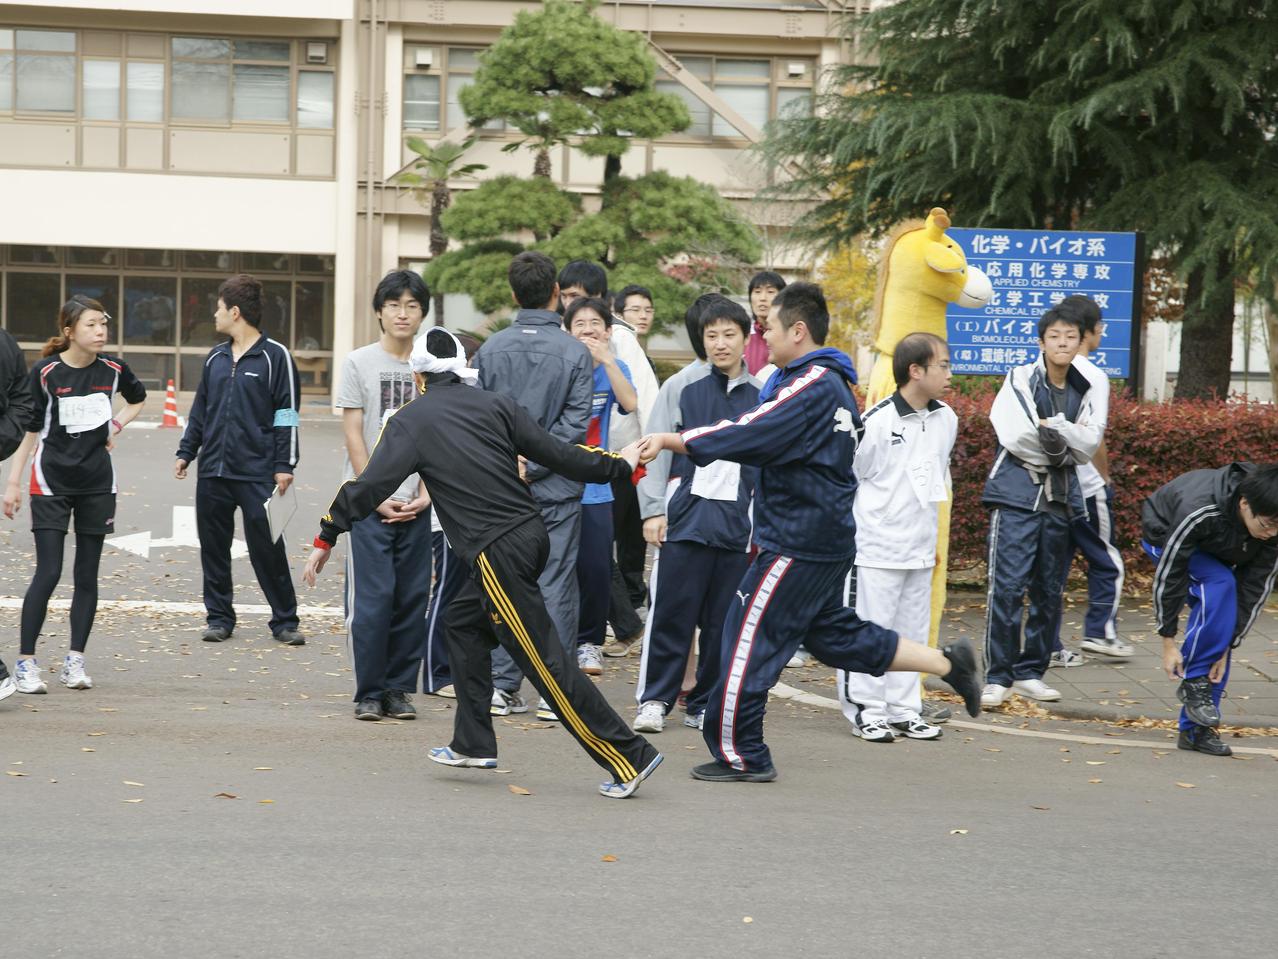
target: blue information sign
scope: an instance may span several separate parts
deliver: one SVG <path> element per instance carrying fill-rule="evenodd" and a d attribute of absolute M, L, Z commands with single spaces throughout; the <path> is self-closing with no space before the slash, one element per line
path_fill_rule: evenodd
<path fill-rule="evenodd" d="M 1125 378 L 1132 376 L 1133 311 L 1141 277 L 1137 277 L 1138 237 L 1136 233 L 974 229 L 949 228 L 945 233 L 962 247 L 969 263 L 983 270 L 990 278 L 994 294 L 985 306 L 973 309 L 950 304 L 946 312 L 952 368 L 956 374 L 1003 374 L 1011 367 L 1033 361 L 1038 355 L 1037 322 L 1043 313 L 1068 295 L 1081 294 L 1093 299 L 1101 309 L 1105 330 L 1100 347 L 1090 356 L 1110 377 Z"/>

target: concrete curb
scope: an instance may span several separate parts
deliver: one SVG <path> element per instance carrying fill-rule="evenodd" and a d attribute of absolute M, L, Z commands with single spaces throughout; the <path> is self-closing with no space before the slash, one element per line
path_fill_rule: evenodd
<path fill-rule="evenodd" d="M 1111 722 L 1123 720 L 1140 719 L 1166 720 L 1175 717 L 1164 714 L 1151 715 L 1141 712 L 1129 712 L 1116 707 L 1074 702 L 1035 703 L 1057 718 Z M 801 690 L 784 683 L 778 683 L 769 693 L 776 698 L 817 707 L 837 710 L 841 708 L 838 700 Z M 1239 719 L 1227 718 L 1226 725 L 1249 729 L 1278 728 L 1278 717 L 1258 716 L 1249 716 Z M 934 678 L 929 677 L 924 686 L 931 691 L 952 692 L 949 687 Z"/>

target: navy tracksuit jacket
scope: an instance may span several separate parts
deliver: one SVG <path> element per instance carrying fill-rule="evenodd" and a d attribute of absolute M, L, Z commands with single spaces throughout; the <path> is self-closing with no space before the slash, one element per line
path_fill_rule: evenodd
<path fill-rule="evenodd" d="M 647 622 L 636 699 L 639 704 L 649 701 L 663 702 L 668 714 L 678 698 L 694 630 L 700 627 L 701 635 L 695 686 L 686 699 L 688 715 L 700 715 L 719 677 L 723 620 L 747 566 L 751 531 L 750 506 L 758 470 L 742 466 L 734 500 L 710 498 L 694 493 L 697 468 L 686 456 L 675 455 L 669 477 L 678 484 L 666 503 L 667 530 L 665 543 L 660 547 L 650 578 L 650 612 Z M 736 418 L 758 405 L 759 389 L 747 373 L 731 384 L 725 374 L 712 367 L 708 375 L 682 389 L 674 429 L 687 429 Z"/>
<path fill-rule="evenodd" d="M 296 598 L 285 545 L 271 539 L 264 504 L 274 491 L 274 473 L 293 473 L 299 458 L 298 436 L 300 397 L 297 368 L 287 348 L 263 334 L 236 360 L 229 340 L 210 350 L 176 456 L 189 463 L 198 459 L 196 507 L 208 625 L 233 630 L 236 620 L 232 601 L 231 550 L 236 507 L 242 512 L 247 547 L 256 577 L 272 610 L 271 633 L 297 628 Z"/>
<path fill-rule="evenodd" d="M 691 461 L 701 467 L 721 458 L 760 468 L 754 507 L 756 556 L 741 583 L 724 623 L 720 680 L 711 693 L 705 714 L 704 737 L 715 758 L 740 770 L 763 770 L 773 765 L 761 733 L 767 694 L 800 643 L 829 666 L 877 675 L 886 671 L 896 653 L 898 634 L 860 619 L 844 604 L 843 589 L 855 551 L 853 504 L 856 486 L 852 465 L 862 422 L 850 387 L 857 379 L 850 360 L 840 351 L 822 348 L 809 353 L 775 373 L 761 393 L 761 405 L 739 417 L 682 433 Z"/>

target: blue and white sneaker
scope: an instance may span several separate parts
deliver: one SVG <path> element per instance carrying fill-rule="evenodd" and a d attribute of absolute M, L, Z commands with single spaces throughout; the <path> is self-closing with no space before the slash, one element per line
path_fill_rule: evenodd
<path fill-rule="evenodd" d="M 44 694 L 48 693 L 48 687 L 41 674 L 40 667 L 35 659 L 21 659 L 16 662 L 16 688 L 18 692 L 26 694 Z"/>
<path fill-rule="evenodd" d="M 448 746 L 429 748 L 429 758 L 433 761 L 446 766 L 471 768 L 492 769 L 497 768 L 497 758 L 481 758 L 464 756 L 455 752 Z"/>
<path fill-rule="evenodd" d="M 645 779 L 653 773 L 663 760 L 663 755 L 659 753 L 635 778 L 625 782 L 604 782 L 599 787 L 599 793 L 606 798 L 622 799 L 627 798 L 634 794 Z"/>

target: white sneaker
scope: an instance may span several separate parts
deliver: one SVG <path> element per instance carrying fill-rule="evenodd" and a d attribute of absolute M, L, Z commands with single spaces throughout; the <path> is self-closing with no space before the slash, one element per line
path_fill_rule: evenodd
<path fill-rule="evenodd" d="M 658 733 L 664 731 L 665 721 L 665 705 L 658 701 L 646 701 L 640 707 L 632 727 L 635 732 L 652 733 Z"/>
<path fill-rule="evenodd" d="M 0 700 L 4 700 L 16 692 L 16 684 L 12 677 L 7 674 L 0 681 Z"/>
<path fill-rule="evenodd" d="M 883 743 L 892 743 L 895 738 L 891 727 L 886 720 L 881 719 L 862 724 L 858 722 L 852 723 L 852 731 L 854 735 L 868 742 Z"/>
<path fill-rule="evenodd" d="M 583 644 L 577 647 L 577 655 L 578 665 L 582 672 L 588 675 L 597 676 L 603 674 L 602 660 L 599 645 Z"/>
<path fill-rule="evenodd" d="M 490 715 L 499 716 L 505 716 L 515 713 L 524 713 L 528 711 L 528 704 L 518 692 L 510 692 L 498 689 L 494 689 L 490 707 Z"/>
<path fill-rule="evenodd" d="M 918 714 L 903 720 L 890 722 L 890 725 L 895 732 L 910 739 L 923 740 L 932 740 L 941 738 L 943 731 L 939 726 L 930 724 L 925 721 Z"/>
<path fill-rule="evenodd" d="M 1006 701 L 1009 696 L 1011 691 L 1008 687 L 997 684 L 986 684 L 982 690 L 981 701 L 982 708 L 996 707 L 1001 705 Z"/>
<path fill-rule="evenodd" d="M 1079 653 L 1065 648 L 1052 652 L 1049 658 L 1049 667 L 1068 668 L 1080 666 L 1085 663 L 1085 658 Z M 1086 643 L 1082 643 L 1083 648 L 1086 648 Z"/>
<path fill-rule="evenodd" d="M 40 667 L 35 659 L 23 659 L 16 662 L 16 687 L 18 692 L 26 694 L 46 694 L 48 690 L 47 683 L 42 679 Z"/>
<path fill-rule="evenodd" d="M 85 657 L 81 654 L 72 653 L 65 657 L 64 664 L 59 674 L 59 681 L 69 689 L 92 689 L 92 680 L 85 672 Z"/>
<path fill-rule="evenodd" d="M 1080 648 L 1098 655 L 1114 658 L 1130 658 L 1135 654 L 1132 646 L 1117 639 L 1108 639 L 1086 638 L 1080 644 Z"/>
<path fill-rule="evenodd" d="M 695 714 L 685 714 L 683 721 L 685 727 L 704 730 L 705 711 Z"/>
<path fill-rule="evenodd" d="M 429 759 L 440 764 L 454 767 L 492 769 L 497 768 L 497 759 L 493 757 L 480 758 L 464 756 L 455 752 L 448 746 L 429 748 L 428 755 Z"/>
<path fill-rule="evenodd" d="M 809 654 L 801 648 L 795 652 L 787 663 L 785 668 L 802 668 L 808 665 L 810 658 Z"/>
<path fill-rule="evenodd" d="M 539 720 L 549 722 L 558 722 L 560 719 L 544 698 L 539 699 L 535 717 Z"/>
<path fill-rule="evenodd" d="M 1049 686 L 1040 679 L 1013 681 L 1012 691 L 1021 696 L 1039 701 L 1048 702 L 1061 700 L 1061 692 Z"/>

